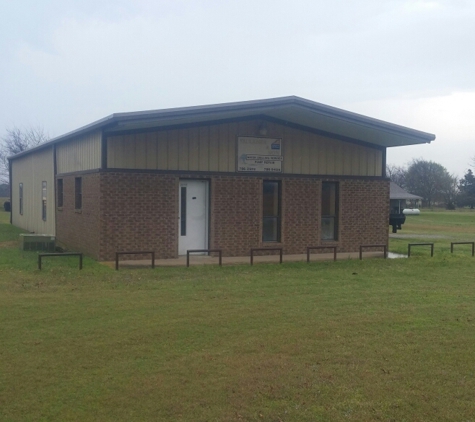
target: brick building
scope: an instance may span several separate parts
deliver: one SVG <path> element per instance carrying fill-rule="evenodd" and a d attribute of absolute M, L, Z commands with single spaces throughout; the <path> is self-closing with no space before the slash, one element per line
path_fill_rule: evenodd
<path fill-rule="evenodd" d="M 339 252 L 357 251 L 360 244 L 388 244 L 389 182 L 385 175 L 387 147 L 427 143 L 435 139 L 433 135 L 345 111 L 296 97 L 284 98 L 153 111 L 115 114 L 11 158 L 12 223 L 29 231 L 56 236 L 57 242 L 71 250 L 80 251 L 98 260 L 112 260 L 116 251 L 154 250 L 158 258 L 173 258 L 185 254 L 187 249 L 221 248 L 225 256 L 247 256 L 251 247 L 280 246 L 286 254 L 304 253 L 306 246 L 336 245 Z"/>

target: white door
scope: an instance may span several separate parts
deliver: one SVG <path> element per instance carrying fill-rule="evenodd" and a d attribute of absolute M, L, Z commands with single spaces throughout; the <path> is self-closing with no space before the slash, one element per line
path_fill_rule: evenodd
<path fill-rule="evenodd" d="M 208 249 L 208 181 L 194 180 L 180 181 L 179 186 L 179 207 L 178 226 L 179 240 L 178 245 L 179 251 L 179 255 L 186 255 L 186 251 L 190 249 Z"/>

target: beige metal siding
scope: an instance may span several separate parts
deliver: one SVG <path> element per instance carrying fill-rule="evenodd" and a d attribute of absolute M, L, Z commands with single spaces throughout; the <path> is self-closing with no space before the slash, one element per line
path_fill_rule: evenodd
<path fill-rule="evenodd" d="M 189 144 L 189 170 L 194 171 L 198 171 L 200 168 L 200 160 L 199 162 L 200 156 L 199 157 L 200 149 L 200 144 L 199 131 L 196 127 L 194 130 L 189 130 L 188 136 Z"/>
<path fill-rule="evenodd" d="M 238 136 L 259 136 L 260 119 L 204 126 L 108 137 L 108 168 L 129 168 L 159 170 L 236 172 L 236 140 Z M 328 138 L 320 135 L 270 122 L 266 122 L 269 137 L 282 138 L 283 164 L 283 173 L 290 174 L 368 176 L 382 176 L 382 151 L 357 144 Z"/>
<path fill-rule="evenodd" d="M 79 137 L 73 140 L 58 144 L 57 147 L 57 172 L 60 174 L 88 170 L 97 169 L 101 167 L 101 130 L 93 133 Z"/>
<path fill-rule="evenodd" d="M 30 232 L 41 234 L 55 235 L 55 206 L 54 165 L 53 146 L 30 154 L 12 161 L 12 223 L 16 226 L 20 227 Z M 47 181 L 46 222 L 42 218 L 42 182 Z M 19 184 L 23 182 L 23 215 L 19 214 Z"/>
<path fill-rule="evenodd" d="M 209 170 L 209 127 L 200 127 L 199 130 L 199 143 L 200 141 L 199 148 L 199 171 L 205 171 Z"/>

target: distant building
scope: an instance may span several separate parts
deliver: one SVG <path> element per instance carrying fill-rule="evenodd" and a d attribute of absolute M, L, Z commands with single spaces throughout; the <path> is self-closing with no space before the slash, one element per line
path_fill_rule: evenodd
<path fill-rule="evenodd" d="M 419 196 L 409 193 L 405 190 L 395 183 L 391 181 L 390 184 L 390 205 L 391 213 L 401 213 L 407 206 L 407 201 L 411 201 L 414 205 L 421 202 L 423 198 Z"/>
<path fill-rule="evenodd" d="M 396 234 L 397 229 L 401 229 L 403 224 L 405 223 L 406 218 L 403 211 L 407 206 L 407 201 L 411 201 L 415 203 L 422 201 L 422 197 L 415 195 L 409 193 L 395 183 L 391 181 L 390 184 L 390 214 L 389 223 L 392 227 L 392 232 Z"/>
<path fill-rule="evenodd" d="M 11 158 L 12 223 L 31 232 L 54 235 L 59 243 L 71 250 L 80 251 L 98 260 L 113 260 L 115 251 L 154 250 L 158 258 L 173 258 L 185 254 L 187 249 L 221 248 L 225 256 L 245 256 L 252 247 L 279 246 L 287 254 L 304 253 L 306 246 L 325 245 L 336 246 L 339 252 L 357 251 L 360 244 L 387 244 L 390 182 L 385 175 L 387 147 L 429 143 L 435 139 L 433 135 L 295 97 L 273 99 L 152 111 L 114 114 Z"/>

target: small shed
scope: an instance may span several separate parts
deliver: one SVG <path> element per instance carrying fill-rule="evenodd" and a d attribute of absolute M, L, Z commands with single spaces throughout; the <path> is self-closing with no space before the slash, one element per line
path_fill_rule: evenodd
<path fill-rule="evenodd" d="M 397 229 L 402 229 L 402 224 L 405 224 L 406 217 L 403 211 L 406 206 L 406 201 L 409 200 L 418 201 L 423 199 L 422 197 L 415 195 L 409 193 L 395 183 L 391 181 L 390 184 L 390 204 L 389 225 L 392 226 L 392 232 L 397 234 Z"/>
<path fill-rule="evenodd" d="M 410 200 L 415 201 L 420 201 L 424 198 L 410 193 L 405 190 L 395 183 L 391 181 L 390 184 L 390 214 L 402 214 L 404 208 L 406 208 L 406 201 Z"/>

